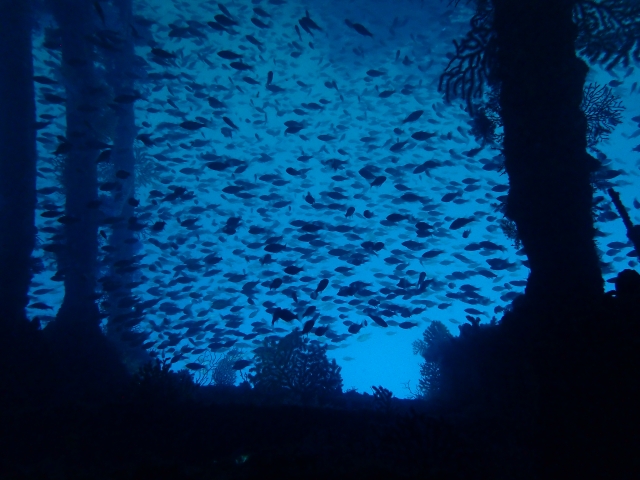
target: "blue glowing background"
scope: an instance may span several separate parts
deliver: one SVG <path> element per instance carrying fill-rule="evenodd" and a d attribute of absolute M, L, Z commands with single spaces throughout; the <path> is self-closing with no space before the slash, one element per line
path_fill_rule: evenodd
<path fill-rule="evenodd" d="M 442 320 L 455 335 L 469 314 L 490 322 L 523 290 L 528 272 L 525 257 L 502 232 L 500 205 L 509 183 L 501 168 L 500 150 L 476 142 L 462 101 L 445 104 L 437 83 L 454 50 L 452 41 L 465 35 L 473 11 L 461 4 L 455 9 L 443 1 L 243 1 L 226 2 L 149 0 L 135 2 L 138 62 L 130 68 L 141 98 L 135 102 L 137 167 L 135 185 L 120 180 L 124 195 L 139 199 L 138 220 L 148 226 L 139 232 L 140 268 L 134 276 L 143 283 L 133 291 L 143 301 L 159 300 L 148 309 L 140 329 L 148 332 L 156 350 L 161 344 L 177 370 L 199 358 L 190 352 L 233 340 L 247 360 L 265 335 L 281 335 L 315 318 L 315 327 L 329 326 L 328 336 L 311 336 L 330 345 L 328 354 L 341 365 L 344 387 L 370 392 L 371 385 L 383 385 L 399 397 L 408 397 L 418 382 L 420 357 L 413 353 L 412 342 L 419 338 L 430 320 Z M 608 140 L 597 146 L 609 169 L 621 172 L 612 180 L 637 224 L 638 172 L 638 72 L 621 68 L 608 72 L 593 68 L 587 81 L 610 85 L 626 107 L 622 122 Z M 46 100 L 45 94 L 64 95 L 64 76 L 59 74 L 59 53 L 44 48 L 42 29 L 35 35 L 35 74 L 58 79 L 58 85 L 37 84 L 38 114 L 55 116 L 52 124 L 39 132 L 39 190 L 59 186 L 60 158 L 52 153 L 65 131 L 64 105 Z M 597 228 L 606 235 L 598 238 L 606 281 L 626 266 L 635 266 L 621 221 L 612 209 L 599 211 Z M 31 315 L 46 321 L 52 319 L 63 298 L 62 284 L 55 280 L 55 256 L 38 249 L 46 269 L 33 279 Z M 65 201 L 61 190 L 39 195 L 39 214 Z M 301 320 L 272 322 L 274 306 L 290 310 L 300 317 L 312 306 L 317 308 Z M 190 199 L 164 200 L 177 186 L 195 194 Z M 106 164 L 100 167 L 102 183 L 113 181 L 115 172 Z M 59 225 L 56 218 L 37 217 L 38 229 Z M 202 320 L 213 328 L 188 328 L 188 322 Z M 326 277 L 330 284 L 314 298 L 317 284 Z M 237 23 L 220 30 L 220 14 Z M 473 220 L 462 228 L 451 228 L 456 218 Z M 285 247 L 270 253 L 273 262 L 264 261 L 270 244 Z M 162 231 L 152 232 L 150 226 L 157 222 L 167 222 Z M 389 327 L 379 326 L 370 315 L 385 319 Z M 37 21 L 44 27 L 55 22 L 44 17 Z M 283 272 L 291 266 L 302 268 L 297 274 Z M 348 331 L 353 324 L 363 325 L 356 334 Z M 418 110 L 423 112 L 415 121 L 407 118 Z M 213 347 L 221 355 L 231 347 Z M 415 227 L 422 221 L 429 229 Z"/>

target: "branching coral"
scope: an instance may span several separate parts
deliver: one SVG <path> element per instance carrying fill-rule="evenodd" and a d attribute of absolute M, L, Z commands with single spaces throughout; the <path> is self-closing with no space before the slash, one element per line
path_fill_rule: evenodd
<path fill-rule="evenodd" d="M 340 393 L 342 389 L 342 380 L 339 367 L 335 360 L 329 361 L 326 354 L 327 346 L 303 337 L 300 331 L 296 330 L 282 338 L 267 338 L 262 346 L 255 350 L 255 363 L 251 370 L 255 373 L 249 375 L 249 380 L 255 388 L 269 393 L 282 394 L 289 400 L 306 404 L 334 393 Z"/>
<path fill-rule="evenodd" d="M 446 100 L 449 101 L 454 98 L 463 98 L 467 104 L 468 111 L 472 114 L 474 109 L 473 100 L 482 97 L 484 85 L 489 81 L 495 58 L 495 35 L 492 28 L 492 17 L 493 11 L 489 2 L 479 2 L 475 15 L 471 19 L 471 29 L 460 42 L 454 41 L 456 51 L 440 78 L 439 85 L 439 91 L 444 91 Z"/>
<path fill-rule="evenodd" d="M 212 385 L 219 386 L 233 386 L 236 380 L 238 370 L 234 368 L 234 364 L 242 357 L 242 353 L 239 349 L 233 348 L 227 352 L 224 356 L 219 357 L 214 353 L 207 351 L 199 356 L 196 363 L 197 369 L 194 375 L 194 380 L 197 385 L 202 386 L 208 386 Z"/>
<path fill-rule="evenodd" d="M 373 394 L 374 398 L 374 408 L 378 411 L 383 412 L 388 414 L 393 413 L 393 402 L 392 404 L 393 395 L 391 391 L 381 386 L 377 387 L 372 385 Z"/>
<path fill-rule="evenodd" d="M 213 384 L 217 386 L 231 386 L 235 384 L 238 370 L 233 368 L 235 363 L 242 358 L 242 354 L 240 350 L 234 348 L 228 351 L 215 365 L 212 371 L 211 379 Z"/>
<path fill-rule="evenodd" d="M 593 63 L 604 65 L 608 70 L 621 64 L 627 68 L 631 61 L 640 62 L 640 3 L 633 0 L 603 0 L 599 1 L 581 0 L 575 3 L 573 14 L 574 22 L 578 28 L 577 51 Z M 456 51 L 439 80 L 439 90 L 444 91 L 446 100 L 461 98 L 466 101 L 469 113 L 473 115 L 475 110 L 474 99 L 481 99 L 486 85 L 494 85 L 498 84 L 492 77 L 496 63 L 495 34 L 492 27 L 493 15 L 492 1 L 478 0 L 475 14 L 470 21 L 471 29 L 460 42 L 454 41 Z"/>
<path fill-rule="evenodd" d="M 155 362 L 149 362 L 141 367 L 132 377 L 131 389 L 132 397 L 136 400 L 144 402 L 160 402 L 169 403 L 185 401 L 193 395 L 196 387 L 191 376 L 188 371 L 182 370 L 177 373 L 170 371 L 170 364 L 165 358 L 162 362 L 156 358 Z"/>
<path fill-rule="evenodd" d="M 588 124 L 587 135 L 587 143 L 589 147 L 593 147 L 602 140 L 607 138 L 616 126 L 622 122 L 621 114 L 624 109 L 619 98 L 613 92 L 611 88 L 591 83 L 584 88 L 583 99 L 581 107 L 587 119 Z"/>
<path fill-rule="evenodd" d="M 453 338 L 448 329 L 442 322 L 436 321 L 432 321 L 423 334 L 423 340 L 416 340 L 413 344 L 413 353 L 422 356 L 425 361 L 420 366 L 420 377 L 418 389 L 419 393 L 418 396 L 424 398 L 438 392 L 440 388 L 441 374 L 438 362 L 440 356 L 439 351 L 439 347 Z"/>
<path fill-rule="evenodd" d="M 640 61 L 640 4 L 636 1 L 605 0 L 599 1 L 583 0 L 576 3 L 574 10 L 574 20 L 579 30 L 579 34 L 576 44 L 577 50 L 592 62 L 604 65 L 607 69 L 611 69 L 621 63 L 626 68 L 632 59 L 635 63 Z"/>
<path fill-rule="evenodd" d="M 140 187 L 146 187 L 151 185 L 158 180 L 160 171 L 156 169 L 156 161 L 139 147 L 134 147 L 136 182 Z"/>
<path fill-rule="evenodd" d="M 513 245 L 516 249 L 520 249 L 522 247 L 522 243 L 518 234 L 516 223 L 512 220 L 506 218 L 499 220 L 499 225 L 506 237 L 514 242 Z"/>

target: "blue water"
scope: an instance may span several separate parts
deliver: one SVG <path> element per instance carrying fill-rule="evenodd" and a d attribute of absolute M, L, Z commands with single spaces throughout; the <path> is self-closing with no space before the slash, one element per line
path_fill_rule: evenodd
<path fill-rule="evenodd" d="M 138 134 L 149 134 L 156 145 L 134 144 L 140 163 L 135 195 L 141 202 L 136 214 L 150 225 L 159 220 L 167 222 L 163 232 L 140 231 L 142 266 L 136 278 L 144 282 L 134 293 L 143 300 L 162 299 L 147 312 L 143 330 L 165 322 L 165 329 L 187 320 L 204 319 L 225 329 L 226 315 L 239 315 L 242 324 L 229 329 L 224 339 L 234 339 L 247 360 L 265 333 L 247 340 L 243 338 L 257 328 L 273 329 L 267 301 L 301 315 L 310 306 L 315 306 L 316 326 L 329 325 L 333 338 L 310 336 L 330 345 L 328 354 L 341 365 L 345 388 L 371 393 L 371 385 L 383 385 L 399 397 L 408 397 L 418 383 L 420 359 L 411 348 L 431 320 L 443 321 L 455 335 L 472 308 L 484 323 L 500 318 L 502 310 L 523 290 L 528 273 L 525 257 L 501 231 L 500 197 L 506 195 L 507 176 L 499 171 L 500 151 L 487 145 L 476 156 L 469 153 L 481 146 L 470 133 L 469 117 L 459 100 L 446 105 L 436 86 L 454 44 L 467 30 L 471 11 L 462 4 L 455 9 L 440 1 L 347 2 L 241 1 L 223 3 L 238 25 L 219 32 L 206 24 L 223 12 L 215 1 L 163 2 L 135 2 L 135 13 L 153 22 L 147 30 L 138 26 L 140 35 L 152 35 L 157 47 L 177 56 L 166 65 L 157 64 L 148 42 L 135 48 L 140 61 L 131 69 L 140 78 L 135 87 L 143 98 L 134 104 Z M 638 198 L 638 127 L 631 118 L 640 114 L 638 91 L 630 92 L 639 73 L 621 68 L 608 73 L 594 67 L 588 81 L 605 84 L 618 78 L 622 83 L 613 89 L 627 107 L 622 125 L 598 149 L 610 159 L 609 168 L 625 171 L 613 181 L 636 223 L 640 215 L 631 203 Z M 38 113 L 56 115 L 54 124 L 39 133 L 39 188 L 57 186 L 61 163 L 52 153 L 65 128 L 63 106 L 39 102 Z M 596 226 L 608 235 L 598 240 L 607 281 L 617 271 L 637 264 L 625 255 L 630 249 L 610 249 L 607 244 L 627 241 L 621 220 L 604 215 Z M 50 280 L 56 270 L 55 257 L 38 250 L 47 269 L 35 277 L 32 290 L 53 289 L 32 297 L 53 307 L 50 311 L 30 307 L 29 314 L 52 319 L 63 298 L 62 283 Z M 56 76 L 56 54 L 42 48 L 42 31 L 34 39 L 36 75 Z M 171 192 L 169 186 L 181 186 L 196 194 L 192 200 L 153 203 L 150 191 Z M 205 347 L 214 340 L 210 331 L 187 337 L 183 328 L 176 352 L 186 345 Z M 251 70 L 235 70 L 219 51 L 234 51 Z M 275 262 L 262 264 L 267 238 L 287 249 L 270 255 Z M 314 222 L 321 227 L 315 239 L 300 240 L 301 226 Z M 357 281 L 368 284 L 354 295 L 339 296 L 340 288 Z M 273 333 L 282 335 L 304 323 L 276 321 Z M 65 197 L 56 193 L 40 197 L 40 214 L 48 201 L 62 206 Z M 205 166 L 217 157 L 233 165 L 219 172 Z M 39 99 L 45 93 L 64 94 L 62 87 L 37 85 Z M 321 30 L 304 31 L 299 22 L 307 14 Z M 242 287 L 251 281 L 258 282 L 250 305 Z M 311 295 L 322 278 L 330 279 L 327 288 L 314 300 Z M 367 314 L 374 310 L 388 322 L 388 328 L 379 327 Z M 418 237 L 417 222 L 431 224 L 430 236 Z M 206 266 L 203 259 L 212 253 L 222 259 L 216 266 Z M 420 142 L 410 137 L 418 130 L 435 134 Z M 179 125 L 187 120 L 206 124 L 192 131 Z M 460 217 L 474 220 L 460 229 L 449 228 Z M 38 218 L 38 228 L 58 225 L 55 219 Z M 168 281 L 187 276 L 195 281 L 168 287 Z M 385 243 L 378 253 L 362 246 L 364 242 Z M 500 249 L 472 248 L 483 240 L 495 243 Z M 429 283 L 424 292 L 416 289 L 421 271 Z M 423 173 L 413 173 L 416 167 L 429 160 L 436 162 Z M 236 229 L 224 228 L 230 216 L 242 219 Z M 187 355 L 173 369 L 198 361 L 197 356 Z M 363 35 L 344 21 L 364 26 L 373 36 Z M 101 181 L 112 181 L 114 172 L 103 166 Z M 282 271 L 291 264 L 303 269 L 293 276 Z M 416 121 L 402 123 L 412 112 L 424 111 Z M 213 109 L 208 97 L 224 102 L 225 108 Z M 302 128 L 294 133 L 285 133 L 289 121 Z M 268 289 L 274 277 L 284 280 L 278 289 Z M 370 186 L 373 177 L 387 177 L 380 186 Z M 431 249 L 443 251 L 432 258 L 420 258 Z M 265 234 L 250 234 L 250 226 L 265 228 Z M 414 293 L 396 295 L 399 283 Z M 347 332 L 351 324 L 364 324 L 356 334 Z M 163 250 L 157 246 L 169 241 L 180 245 Z M 390 214 L 402 214 L 402 221 L 387 221 Z M 162 341 L 156 327 L 149 340 Z M 248 34 L 261 43 L 261 48 L 246 39 Z M 261 28 L 250 20 L 255 17 L 267 27 Z M 194 228 L 180 223 L 195 218 Z M 490 259 L 509 262 L 505 269 Z M 415 322 L 415 326 L 400 328 L 402 322 Z M 213 268 L 221 271 L 204 277 Z"/>

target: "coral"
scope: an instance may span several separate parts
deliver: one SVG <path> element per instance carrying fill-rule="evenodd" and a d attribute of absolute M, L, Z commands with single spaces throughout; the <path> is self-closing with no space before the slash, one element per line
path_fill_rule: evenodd
<path fill-rule="evenodd" d="M 606 69 L 611 69 L 620 64 L 627 68 L 632 60 L 636 62 L 640 61 L 640 3 L 632 1 L 606 0 L 597 1 L 581 0 L 574 6 L 574 21 L 578 27 L 579 33 L 576 45 L 578 51 L 592 62 L 604 65 Z"/>
<path fill-rule="evenodd" d="M 303 337 L 300 331 L 296 330 L 282 338 L 272 337 L 265 338 L 264 345 L 255 350 L 255 361 L 248 378 L 255 388 L 269 393 L 283 396 L 285 400 L 306 404 L 321 400 L 335 393 L 342 393 L 342 380 L 339 367 L 335 360 L 329 361 L 326 354 L 327 346 Z"/>
<path fill-rule="evenodd" d="M 242 355 L 240 350 L 234 348 L 230 350 L 216 363 L 211 376 L 212 383 L 217 386 L 233 386 L 235 383 L 237 375 L 237 369 L 232 368 L 236 362 L 241 359 Z"/>
<path fill-rule="evenodd" d="M 420 373 L 421 375 L 418 386 L 418 392 L 417 396 L 420 398 L 426 398 L 440 391 L 441 379 L 441 373 L 439 365 L 440 355 L 439 348 L 453 338 L 448 329 L 441 321 L 432 321 L 423 334 L 423 340 L 418 340 L 413 343 L 413 352 L 423 357 L 425 361 L 420 366 Z"/>
<path fill-rule="evenodd" d="M 440 78 L 438 87 L 439 91 L 444 91 L 447 102 L 454 98 L 463 98 L 466 102 L 469 113 L 474 114 L 473 98 L 482 98 L 484 85 L 493 83 L 491 75 L 492 71 L 495 67 L 495 35 L 492 28 L 492 22 L 493 10 L 489 2 L 479 2 L 475 14 L 470 21 L 471 29 L 460 42 L 454 41 L 456 51 Z"/>
<path fill-rule="evenodd" d="M 522 243 L 519 237 L 516 224 L 514 221 L 506 218 L 499 220 L 499 225 L 506 237 L 514 242 L 513 244 L 516 249 L 522 248 Z"/>
<path fill-rule="evenodd" d="M 377 387 L 375 385 L 371 387 L 374 392 L 374 406 L 375 410 L 385 413 L 389 414 L 393 413 L 393 406 L 392 401 L 393 395 L 391 391 L 381 386 Z"/>
<path fill-rule="evenodd" d="M 616 126 L 622 122 L 621 114 L 624 109 L 619 98 L 613 92 L 611 88 L 591 83 L 584 88 L 583 99 L 581 107 L 587 119 L 588 124 L 587 135 L 587 143 L 589 147 L 593 147 L 602 140 L 607 138 Z"/>
<path fill-rule="evenodd" d="M 149 155 L 139 147 L 134 147 L 135 165 L 135 176 L 137 184 L 142 187 L 148 187 L 155 183 L 159 178 L 160 174 L 160 170 L 156 168 L 157 162 Z"/>
<path fill-rule="evenodd" d="M 185 370 L 175 373 L 170 370 L 170 363 L 166 359 L 162 361 L 155 359 L 155 362 L 149 362 L 143 365 L 132 377 L 131 392 L 133 399 L 145 403 L 163 403 L 168 404 L 185 401 L 191 398 L 195 391 L 196 386 L 189 372 Z"/>

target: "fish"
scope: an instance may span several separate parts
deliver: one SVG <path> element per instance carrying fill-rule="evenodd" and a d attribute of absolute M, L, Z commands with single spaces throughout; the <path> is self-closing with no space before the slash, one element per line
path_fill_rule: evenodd
<path fill-rule="evenodd" d="M 253 67 L 241 61 L 234 61 L 229 64 L 232 68 L 236 70 L 243 71 L 251 70 L 254 68 Z"/>
<path fill-rule="evenodd" d="M 258 40 L 252 35 L 246 35 L 245 37 L 247 40 L 248 41 L 259 48 L 263 46 L 263 43 Z"/>
<path fill-rule="evenodd" d="M 264 29 L 269 28 L 269 26 L 263 22 L 263 21 L 256 17 L 252 17 L 251 20 L 252 23 L 259 28 Z"/>
<path fill-rule="evenodd" d="M 421 117 L 424 112 L 423 110 L 416 110 L 408 115 L 402 122 L 402 124 L 413 122 L 417 120 Z"/>
<path fill-rule="evenodd" d="M 450 224 L 449 228 L 453 230 L 456 230 L 465 226 L 470 223 L 474 221 L 474 219 L 472 218 L 466 218 L 462 217 L 455 220 Z"/>
<path fill-rule="evenodd" d="M 373 37 L 373 35 L 367 28 L 362 25 L 358 23 L 353 23 L 349 20 L 345 18 L 345 24 L 349 27 L 356 31 L 358 33 L 363 36 Z"/>
<path fill-rule="evenodd" d="M 214 16 L 215 21 L 219 23 L 221 25 L 225 27 L 230 27 L 237 26 L 238 22 L 233 20 L 233 19 L 228 16 L 224 14 L 219 14 Z"/>
<path fill-rule="evenodd" d="M 348 328 L 348 332 L 352 334 L 356 334 L 360 331 L 364 324 L 363 323 L 359 324 L 352 323 Z"/>
<path fill-rule="evenodd" d="M 306 11 L 304 16 L 298 20 L 299 25 L 308 33 L 313 36 L 311 31 L 314 30 L 322 31 L 322 29 L 311 19 L 308 11 Z"/>
<path fill-rule="evenodd" d="M 370 184 L 371 187 L 375 187 L 380 186 L 387 180 L 387 177 L 385 176 L 379 176 L 375 178 L 374 179 Z"/>
<path fill-rule="evenodd" d="M 409 329 L 417 326 L 419 324 L 415 322 L 410 322 L 406 321 L 408 322 L 402 322 L 398 324 L 398 328 L 399 327 L 403 329 Z"/>
<path fill-rule="evenodd" d="M 290 322 L 298 318 L 296 314 L 287 309 L 283 309 L 279 307 L 274 310 L 272 317 L 272 326 L 279 318 L 286 322 Z"/>
<path fill-rule="evenodd" d="M 239 129 L 234 123 L 232 120 L 225 116 L 222 117 L 222 118 L 224 122 L 232 128 L 236 130 L 240 130 Z"/>
<path fill-rule="evenodd" d="M 243 55 L 235 53 L 235 52 L 228 50 L 224 50 L 217 52 L 217 55 L 222 58 L 228 60 L 235 60 L 240 59 L 244 56 Z"/>
<path fill-rule="evenodd" d="M 423 141 L 429 140 L 431 138 L 435 137 L 437 134 L 434 132 L 416 131 L 418 132 L 414 132 L 411 136 L 414 140 Z"/>
<path fill-rule="evenodd" d="M 184 121 L 179 125 L 183 128 L 187 130 L 193 131 L 198 130 L 206 126 L 204 123 L 202 123 L 194 121 Z"/>
<path fill-rule="evenodd" d="M 235 361 L 231 368 L 234 370 L 242 370 L 252 364 L 252 361 L 243 359 L 242 359 Z"/>

